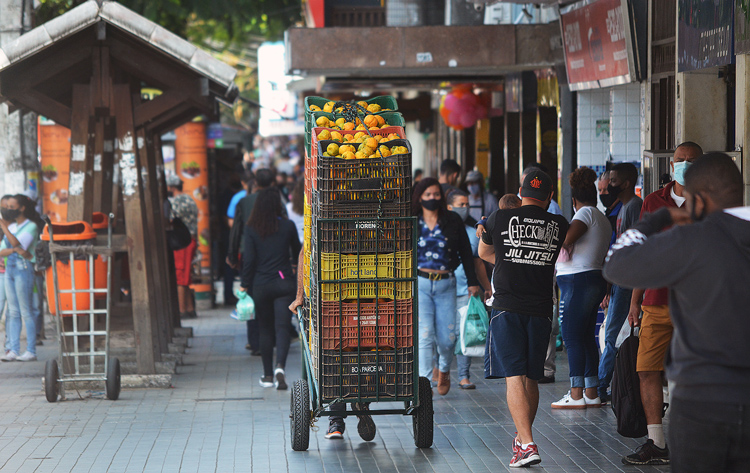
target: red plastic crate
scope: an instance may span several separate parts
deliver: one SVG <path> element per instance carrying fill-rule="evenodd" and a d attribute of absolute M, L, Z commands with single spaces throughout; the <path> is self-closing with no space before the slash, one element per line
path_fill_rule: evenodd
<path fill-rule="evenodd" d="M 358 307 L 357 302 L 322 302 L 322 346 L 323 350 L 338 349 L 374 348 L 383 349 L 388 349 L 412 347 L 414 330 L 413 303 L 411 299 L 392 301 L 382 301 L 377 303 L 377 311 L 375 302 L 360 302 Z M 343 312 L 343 320 L 339 317 Z"/>
<path fill-rule="evenodd" d="M 324 130 L 337 131 L 343 135 L 346 139 L 346 135 L 353 135 L 360 132 L 368 133 L 364 130 L 333 130 L 329 128 L 319 127 L 312 128 L 310 150 L 311 156 L 318 156 L 318 141 L 317 137 L 320 132 Z M 374 136 L 376 135 L 387 136 L 392 133 L 396 133 L 401 139 L 406 139 L 404 127 L 398 126 L 387 126 L 377 130 L 369 130 L 370 135 Z M 347 143 L 339 143 L 343 145 Z"/>

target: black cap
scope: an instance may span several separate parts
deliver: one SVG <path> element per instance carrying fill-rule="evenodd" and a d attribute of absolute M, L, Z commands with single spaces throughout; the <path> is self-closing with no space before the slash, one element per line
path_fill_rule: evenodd
<path fill-rule="evenodd" d="M 544 202 L 549 198 L 552 191 L 552 180 L 545 172 L 535 169 L 527 174 L 522 185 L 520 193 L 522 198 L 531 198 L 538 201 Z"/>

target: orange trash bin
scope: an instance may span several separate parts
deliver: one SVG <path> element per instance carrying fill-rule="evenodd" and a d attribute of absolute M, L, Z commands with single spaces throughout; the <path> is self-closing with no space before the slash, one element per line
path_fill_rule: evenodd
<path fill-rule="evenodd" d="M 73 289 L 73 281 L 75 277 L 75 290 L 81 290 L 91 289 L 91 270 L 95 268 L 89 268 L 88 258 L 84 257 L 78 259 L 74 256 L 71 266 L 68 255 L 67 259 L 58 258 L 56 262 L 58 282 L 58 289 L 61 291 Z M 73 246 L 90 243 L 96 238 L 96 234 L 91 225 L 82 221 L 52 223 L 53 228 L 54 242 L 57 244 Z M 89 295 L 85 293 L 76 294 L 75 301 L 70 293 L 59 293 L 59 305 L 61 311 L 80 310 L 87 310 L 91 308 Z M 51 314 L 56 315 L 57 307 L 55 303 L 55 292 L 53 278 L 53 270 L 52 267 L 46 269 L 46 281 L 48 305 Z M 40 240 L 50 241 L 49 224 L 45 226 Z M 104 288 L 106 288 L 106 265 L 104 275 Z M 63 314 L 68 316 L 73 314 Z"/>

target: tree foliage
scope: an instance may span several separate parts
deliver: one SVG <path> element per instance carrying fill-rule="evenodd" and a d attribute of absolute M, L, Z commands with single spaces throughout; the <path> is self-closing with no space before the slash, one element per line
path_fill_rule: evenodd
<path fill-rule="evenodd" d="M 285 30 L 301 20 L 301 0 L 121 0 L 119 3 L 205 49 L 215 56 L 238 70 L 237 85 L 243 97 L 257 101 L 257 48 L 264 41 L 282 40 Z M 41 0 L 35 14 L 35 24 L 41 24 L 85 2 L 87 0 Z M 250 115 L 247 105 L 238 103 L 233 110 L 233 118 L 240 124 L 247 125 Z"/>

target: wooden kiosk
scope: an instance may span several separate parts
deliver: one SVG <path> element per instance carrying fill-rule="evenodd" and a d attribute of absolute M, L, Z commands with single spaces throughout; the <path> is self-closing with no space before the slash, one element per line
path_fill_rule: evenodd
<path fill-rule="evenodd" d="M 68 210 L 68 221 L 91 221 L 93 212 L 114 213 L 121 224 L 116 227 L 115 249 L 127 253 L 131 279 L 132 313 L 138 374 L 154 374 L 180 323 L 172 256 L 166 245 L 163 203 L 167 199 L 160 136 L 199 115 L 217 118 L 219 101 L 231 104 L 238 94 L 234 81 L 236 71 L 183 39 L 115 2 L 91 0 L 30 31 L 0 50 L 0 98 L 11 110 L 24 109 L 43 115 L 72 130 Z M 164 93 L 152 100 L 142 100 L 140 90 L 145 87 L 160 89 Z"/>

